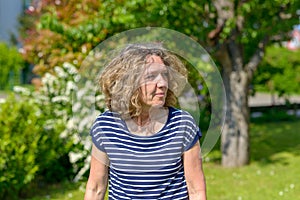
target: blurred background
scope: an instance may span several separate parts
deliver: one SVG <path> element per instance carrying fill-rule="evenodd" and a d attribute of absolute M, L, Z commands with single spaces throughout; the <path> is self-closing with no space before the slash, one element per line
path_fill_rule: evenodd
<path fill-rule="evenodd" d="M 0 0 L 0 199 L 83 199 L 86 181 L 88 176 L 91 143 L 89 136 L 89 129 L 95 117 L 105 109 L 103 95 L 94 91 L 94 80 L 85 80 L 81 75 L 81 65 L 91 50 L 108 38 L 123 31 L 141 27 L 163 27 L 181 32 L 201 44 L 214 61 L 222 76 L 226 93 L 225 118 L 221 136 L 212 150 L 203 158 L 207 184 L 208 199 L 217 200 L 297 199 L 300 195 L 300 62 L 300 0 L 277 1 L 241 0 L 202 1 L 198 0 L 177 1 L 157 0 L 150 1 L 140 0 Z M 206 82 L 193 66 L 187 65 L 189 72 L 189 80 L 199 99 L 200 116 L 199 125 L 205 137 L 212 116 L 211 99 L 207 86 L 215 81 Z M 77 86 L 83 82 L 85 87 Z"/>

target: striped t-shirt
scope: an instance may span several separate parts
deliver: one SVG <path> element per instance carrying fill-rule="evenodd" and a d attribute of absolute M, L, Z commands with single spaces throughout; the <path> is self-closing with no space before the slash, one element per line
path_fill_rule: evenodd
<path fill-rule="evenodd" d="M 158 132 L 150 136 L 139 136 L 131 133 L 125 123 L 118 114 L 110 111 L 106 111 L 98 116 L 93 125 L 91 130 L 91 134 L 93 142 L 98 149 L 106 153 L 110 161 L 109 168 L 109 199 L 123 200 L 124 199 L 151 199 L 155 200 L 162 199 L 170 199 L 175 200 L 184 199 L 188 199 L 188 195 L 183 166 L 182 154 L 189 149 L 200 139 L 201 135 L 200 131 L 194 120 L 190 114 L 181 110 L 170 107 L 167 121 L 163 128 Z"/>

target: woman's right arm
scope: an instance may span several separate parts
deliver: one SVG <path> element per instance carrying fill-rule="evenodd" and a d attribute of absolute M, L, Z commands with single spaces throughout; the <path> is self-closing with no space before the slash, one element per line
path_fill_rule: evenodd
<path fill-rule="evenodd" d="M 108 161 L 107 157 L 105 153 L 100 151 L 94 146 L 93 145 L 91 160 L 90 168 L 90 172 L 86 187 L 86 190 L 84 200 L 102 200 L 104 199 L 107 188 L 108 178 Z"/>

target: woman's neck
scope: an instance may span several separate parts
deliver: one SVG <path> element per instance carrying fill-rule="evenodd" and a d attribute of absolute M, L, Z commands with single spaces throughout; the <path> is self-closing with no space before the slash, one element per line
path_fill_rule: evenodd
<path fill-rule="evenodd" d="M 139 135 L 151 135 L 159 131 L 164 125 L 167 122 L 168 110 L 166 107 L 153 107 L 147 112 L 142 112 L 142 114 L 137 117 L 133 117 L 131 120 L 127 120 L 126 122 L 129 129 L 132 132 Z"/>
<path fill-rule="evenodd" d="M 142 113 L 141 115 L 134 118 L 133 119 L 136 123 L 138 126 L 143 126 L 149 124 L 151 120 L 151 118 L 149 114 L 150 113 Z"/>
<path fill-rule="evenodd" d="M 146 125 L 150 123 L 150 121 L 159 121 L 165 114 L 166 108 L 164 107 L 149 107 L 151 108 L 144 109 L 140 115 L 134 118 L 134 121 L 138 124 L 136 125 L 142 126 Z"/>

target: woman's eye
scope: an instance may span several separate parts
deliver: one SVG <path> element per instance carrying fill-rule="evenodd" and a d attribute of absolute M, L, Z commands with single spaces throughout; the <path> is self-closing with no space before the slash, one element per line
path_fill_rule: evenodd
<path fill-rule="evenodd" d="M 165 78 L 168 78 L 169 76 L 168 72 L 166 72 L 161 75 Z"/>
<path fill-rule="evenodd" d="M 144 78 L 147 80 L 153 80 L 155 77 L 155 75 L 148 75 Z"/>

